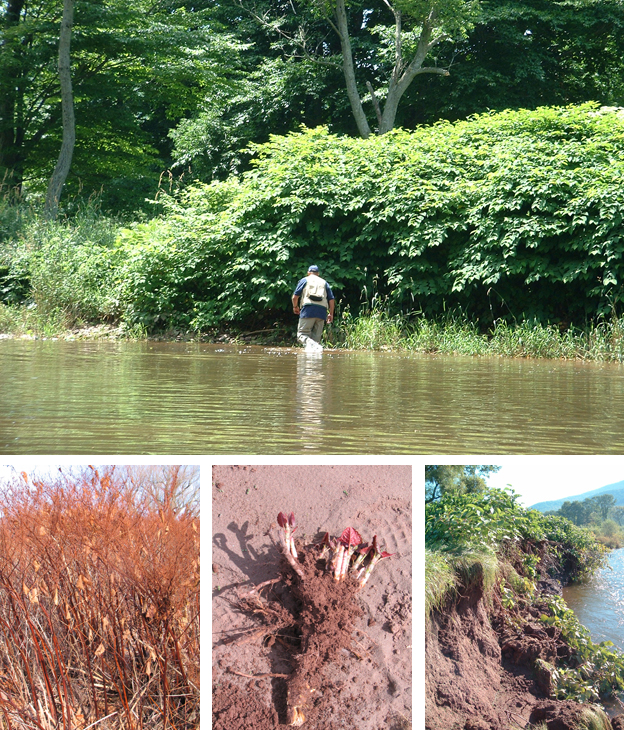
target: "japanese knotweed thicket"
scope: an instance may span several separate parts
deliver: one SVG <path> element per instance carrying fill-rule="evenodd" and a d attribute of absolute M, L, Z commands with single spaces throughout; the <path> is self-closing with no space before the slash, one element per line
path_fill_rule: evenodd
<path fill-rule="evenodd" d="M 25 473 L 21 479 L 2 484 L 0 495 L 0 658 L 2 673 L 0 704 L 3 726 L 24 729 L 105 727 L 114 730 L 145 727 L 190 730 L 199 727 L 199 611 L 200 607 L 199 560 L 199 517 L 191 502 L 185 509 L 178 508 L 178 499 L 186 485 L 183 470 L 172 467 L 155 492 L 149 471 L 132 473 L 112 467 L 90 468 L 77 475 L 65 473 L 29 480 Z"/>
<path fill-rule="evenodd" d="M 317 263 L 344 304 L 356 305 L 375 288 L 396 311 L 419 309 L 430 315 L 459 306 L 473 318 L 528 318 L 579 323 L 616 309 L 623 299 L 624 111 L 590 105 L 485 114 L 460 123 L 442 123 L 408 132 L 400 130 L 366 140 L 334 136 L 323 127 L 271 139 L 269 143 L 255 147 L 255 167 L 249 174 L 223 182 L 194 185 L 175 197 L 160 198 L 166 210 L 162 218 L 124 230 L 122 237 L 121 299 L 127 321 L 201 328 L 289 310 L 289 294 L 309 263 Z"/>

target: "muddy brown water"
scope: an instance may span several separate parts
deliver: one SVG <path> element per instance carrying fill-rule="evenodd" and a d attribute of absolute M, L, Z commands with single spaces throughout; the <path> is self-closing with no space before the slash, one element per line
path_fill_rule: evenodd
<path fill-rule="evenodd" d="M 299 350 L 192 343 L 40 341 L 0 340 L 0 453 L 11 454 L 473 454 L 555 453 L 560 454 L 624 453 L 624 367 L 620 365 L 359 352 L 330 352 L 310 356 Z"/>

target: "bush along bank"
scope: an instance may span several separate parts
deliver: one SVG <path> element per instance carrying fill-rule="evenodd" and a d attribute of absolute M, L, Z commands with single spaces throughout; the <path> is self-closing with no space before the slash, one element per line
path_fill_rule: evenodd
<path fill-rule="evenodd" d="M 624 727 L 624 715 L 608 718 L 600 702 L 624 689 L 624 657 L 609 641 L 596 645 L 561 597 L 561 586 L 589 575 L 605 561 L 606 549 L 594 540 L 589 532 L 560 517 L 547 516 L 518 506 L 514 493 L 495 490 L 469 495 L 447 495 L 426 507 L 426 730 L 500 730 L 534 728 L 542 730 L 619 730 Z"/>
<path fill-rule="evenodd" d="M 276 138 L 253 149 L 255 163 L 248 173 L 210 184 L 194 183 L 172 194 L 159 193 L 152 220 L 111 221 L 87 206 L 69 221 L 48 222 L 30 212 L 17 216 L 15 206 L 0 198 L 0 319 L 9 327 L 67 327 L 76 322 L 117 322 L 133 333 L 255 331 L 292 323 L 290 295 L 311 261 L 317 263 L 344 307 L 354 312 L 377 291 L 388 311 L 387 320 L 360 318 L 353 328 L 343 320 L 336 336 L 356 343 L 396 339 L 396 318 L 420 311 L 425 319 L 413 329 L 398 327 L 404 341 L 416 348 L 484 348 L 484 338 L 506 354 L 570 356 L 569 333 L 581 327 L 593 336 L 579 349 L 598 353 L 593 337 L 620 353 L 624 271 L 622 210 L 624 206 L 624 112 L 589 105 L 501 112 L 363 139 L 335 136 L 322 127 Z M 449 325 L 435 338 L 436 325 L 448 311 L 461 312 L 483 337 L 471 337 L 470 328 L 463 328 L 461 340 Z M 602 333 L 602 325 L 613 320 L 619 325 Z"/>

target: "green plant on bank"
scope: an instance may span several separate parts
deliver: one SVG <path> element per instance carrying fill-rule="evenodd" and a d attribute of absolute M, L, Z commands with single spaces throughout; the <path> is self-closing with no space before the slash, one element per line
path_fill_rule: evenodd
<path fill-rule="evenodd" d="M 587 332 L 574 327 L 563 331 L 556 325 L 545 325 L 535 321 L 510 324 L 498 320 L 488 332 L 480 332 L 478 325 L 457 311 L 434 319 L 419 314 L 391 314 L 388 307 L 376 302 L 361 309 L 358 315 L 353 315 L 347 306 L 340 314 L 332 327 L 326 330 L 325 340 L 328 345 L 350 349 L 410 351 L 429 354 L 550 358 L 624 362 L 624 318 L 614 317 L 591 325 Z"/>
<path fill-rule="evenodd" d="M 588 707 L 583 708 L 580 719 L 580 727 L 584 730 L 610 730 L 611 726 L 610 720 L 604 711 L 598 706 Z"/>
<path fill-rule="evenodd" d="M 531 579 L 535 579 L 537 576 L 537 572 L 536 568 L 540 561 L 540 556 L 531 554 L 525 553 L 522 556 L 522 561 L 524 569 L 525 574 Z"/>
<path fill-rule="evenodd" d="M 405 327 L 404 317 L 399 314 L 391 315 L 388 310 L 377 300 L 373 300 L 372 305 L 366 307 L 355 317 L 348 306 L 341 312 L 338 320 L 329 334 L 328 344 L 354 350 L 386 350 L 403 349 L 405 337 L 404 333 Z"/>
<path fill-rule="evenodd" d="M 373 310 L 347 324 L 346 335 L 359 347 L 405 347 L 425 351 L 622 360 L 624 323 L 618 318 L 624 299 L 624 257 L 619 233 L 624 202 L 624 118 L 620 111 L 588 105 L 482 114 L 466 121 L 402 130 L 364 140 L 336 136 L 321 127 L 279 137 L 254 148 L 253 170 L 218 183 L 192 185 L 172 195 L 159 193 L 159 218 L 126 226 L 101 223 L 81 210 L 72 224 L 59 223 L 57 227 L 0 209 L 0 298 L 7 304 L 33 300 L 42 311 L 62 310 L 75 319 L 116 317 L 131 325 L 139 323 L 151 332 L 177 328 L 196 333 L 215 327 L 258 325 L 291 317 L 289 302 L 294 284 L 311 261 L 317 262 L 344 306 L 358 307 L 362 290 L 370 290 L 374 280 L 387 313 Z M 449 310 L 480 326 L 464 326 L 460 319 L 436 326 Z"/>
<path fill-rule="evenodd" d="M 501 596 L 501 603 L 506 610 L 511 610 L 515 605 L 517 600 L 514 591 L 507 587 L 504 581 L 502 581 L 500 586 Z"/>
<path fill-rule="evenodd" d="M 429 563 L 439 575 L 441 565 L 452 566 L 459 580 L 470 577 L 466 571 L 471 561 L 484 563 L 488 555 L 494 558 L 490 563 L 494 570 L 487 569 L 488 585 L 492 585 L 499 566 L 507 562 L 506 556 L 521 553 L 520 561 L 524 575 L 517 574 L 515 570 L 506 569 L 506 580 L 517 593 L 532 594 L 539 557 L 528 550 L 517 550 L 523 546 L 535 546 L 548 542 L 562 569 L 573 580 L 582 579 L 604 563 L 606 548 L 596 542 L 591 532 L 576 526 L 562 517 L 544 515 L 538 511 L 524 508 L 517 503 L 518 496 L 509 489 L 487 488 L 480 492 L 462 494 L 446 493 L 440 498 L 425 505 L 425 547 L 433 554 Z M 447 584 L 446 577 L 443 581 L 438 575 L 433 582 Z M 503 559 L 496 561 L 497 554 Z"/>
<path fill-rule="evenodd" d="M 476 584 L 480 585 L 486 595 L 495 584 L 499 571 L 499 562 L 496 556 L 492 551 L 484 550 L 471 550 L 461 551 L 456 554 L 443 553 L 425 548 L 425 615 L 427 620 L 433 611 L 438 611 L 442 610 L 447 600 L 455 596 L 459 585 L 466 586 Z"/>
<path fill-rule="evenodd" d="M 39 311 L 33 303 L 28 306 L 22 307 L 8 306 L 0 303 L 0 332 L 7 333 L 45 338 L 52 338 L 62 336 L 76 323 L 67 313 L 57 307 L 44 312 Z"/>
<path fill-rule="evenodd" d="M 119 262 L 119 251 L 114 247 L 119 223 L 99 214 L 96 208 L 86 206 L 72 220 L 50 221 L 31 215 L 24 217 L 17 240 L 0 242 L 0 302 L 3 306 L 0 323 L 11 332 L 56 335 L 75 326 L 118 319 L 120 314 L 114 274 Z"/>
<path fill-rule="evenodd" d="M 456 574 L 447 557 L 441 553 L 425 549 L 425 572 L 426 576 L 425 589 L 425 614 L 427 618 L 433 610 L 441 610 L 448 596 L 453 594 L 457 584 L 457 579 Z"/>
<path fill-rule="evenodd" d="M 607 641 L 597 644 L 592 641 L 588 630 L 581 624 L 576 616 L 561 597 L 553 596 L 546 598 L 552 615 L 542 614 L 541 619 L 545 624 L 559 627 L 566 642 L 575 649 L 576 657 L 580 662 L 579 666 L 572 668 L 557 668 L 552 674 L 557 699 L 570 699 L 582 702 L 598 701 L 600 697 L 608 696 L 614 692 L 624 690 L 624 654 L 613 647 L 613 642 Z"/>
<path fill-rule="evenodd" d="M 536 585 L 534 581 L 528 577 L 519 575 L 511 565 L 507 565 L 506 580 L 503 580 L 502 585 L 504 586 L 508 583 L 511 590 L 516 596 L 520 595 L 521 596 L 532 597 L 535 591 Z"/>
<path fill-rule="evenodd" d="M 506 490 L 489 488 L 481 492 L 464 494 L 446 493 L 440 499 L 426 504 L 425 527 L 425 542 L 430 548 L 443 552 L 453 552 L 468 546 L 481 546 L 492 550 L 496 548 L 505 540 L 516 540 L 521 536 L 513 516 L 519 514 L 522 509 L 516 504 L 517 496 Z"/>

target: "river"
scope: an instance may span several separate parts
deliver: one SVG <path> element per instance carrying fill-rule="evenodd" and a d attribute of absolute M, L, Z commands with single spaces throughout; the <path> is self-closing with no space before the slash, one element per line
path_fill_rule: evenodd
<path fill-rule="evenodd" d="M 613 642 L 620 650 L 624 651 L 624 548 L 610 552 L 608 566 L 599 570 L 586 582 L 568 586 L 563 589 L 563 596 L 569 607 L 573 609 L 580 622 L 589 629 L 592 640 L 597 643 L 608 640 Z"/>
<path fill-rule="evenodd" d="M 50 341 L 1 340 L 0 345 L 0 454 L 537 454 L 575 454 L 624 453 L 624 369 L 623 365 L 492 358 L 446 357 L 411 354 L 334 351 L 310 356 L 300 350 L 193 343 Z"/>

